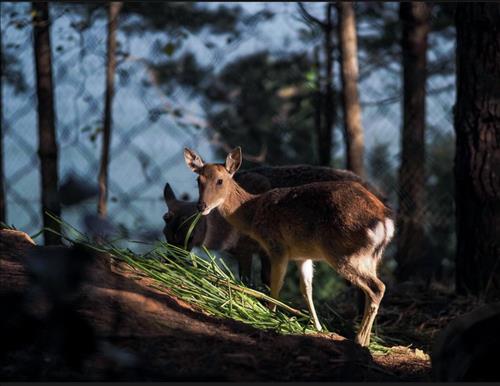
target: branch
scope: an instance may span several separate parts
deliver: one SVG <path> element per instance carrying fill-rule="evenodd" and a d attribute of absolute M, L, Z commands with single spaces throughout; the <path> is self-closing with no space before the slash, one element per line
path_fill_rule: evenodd
<path fill-rule="evenodd" d="M 299 11 L 302 17 L 308 22 L 312 24 L 315 24 L 319 26 L 324 29 L 325 27 L 326 29 L 326 24 L 320 20 L 310 14 L 305 8 L 302 2 L 298 2 Z"/>

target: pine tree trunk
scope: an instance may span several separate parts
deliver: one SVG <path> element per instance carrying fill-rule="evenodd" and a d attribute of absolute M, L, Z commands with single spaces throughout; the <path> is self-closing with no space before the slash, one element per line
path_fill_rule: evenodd
<path fill-rule="evenodd" d="M 364 139 L 361 115 L 361 107 L 359 102 L 358 89 L 358 74 L 357 43 L 355 15 L 352 3 L 348 2 L 337 1 L 338 19 L 338 35 L 340 46 L 340 55 L 342 86 L 342 94 L 344 129 L 344 135 L 346 147 L 346 165 L 348 169 L 361 176 L 364 176 Z"/>
<path fill-rule="evenodd" d="M 37 89 L 39 145 L 38 153 L 41 164 L 41 190 L 43 222 L 45 228 L 51 228 L 59 233 L 61 227 L 45 213 L 47 211 L 57 216 L 61 214 L 60 204 L 58 194 L 58 148 L 56 140 L 54 103 L 53 90 L 50 33 L 49 10 L 48 2 L 32 2 L 32 8 L 34 15 L 34 49 L 36 69 L 36 83 Z M 61 242 L 60 237 L 53 233 L 45 230 L 44 235 L 45 244 L 57 244 Z"/>
<path fill-rule="evenodd" d="M 3 89 L 0 84 L 0 221 L 6 223 L 6 199 L 4 187 L 4 171 L 3 148 Z M 3 50 L 2 37 L 0 33 L 0 57 L 3 55 L 2 48 Z M 0 74 L 4 74 L 3 62 L 4 61 L 0 60 Z"/>
<path fill-rule="evenodd" d="M 112 117 L 112 106 L 114 91 L 114 84 L 116 61 L 115 50 L 116 52 L 116 33 L 118 16 L 123 3 L 119 2 L 110 2 L 108 6 L 108 28 L 107 51 L 106 86 L 105 99 L 105 105 L 103 131 L 103 140 L 100 169 L 98 179 L 99 189 L 98 214 L 102 217 L 106 217 L 107 213 L 108 179 L 108 171 L 110 156 L 110 152 Z"/>
<path fill-rule="evenodd" d="M 322 137 L 323 130 L 322 125 L 322 121 L 323 113 L 322 115 L 323 97 L 322 89 L 321 72 L 321 64 L 319 56 L 319 47 L 315 47 L 314 52 L 314 57 L 313 57 L 316 74 L 315 85 L 315 90 L 314 90 L 312 103 L 314 108 L 314 122 L 316 133 L 317 148 L 318 154 L 317 152 L 318 161 L 320 158 L 320 152 Z"/>
<path fill-rule="evenodd" d="M 500 22 L 500 5 L 493 3 L 459 4 L 456 9 L 457 49 L 457 98 L 455 108 L 456 153 L 455 160 L 457 251 L 456 260 L 456 286 L 459 293 L 470 293 L 487 296 L 500 294 Z"/>
<path fill-rule="evenodd" d="M 423 2 L 406 2 L 400 4 L 400 19 L 402 26 L 403 86 L 403 118 L 401 164 L 399 172 L 399 205 L 397 223 L 398 234 L 396 259 L 398 263 L 396 274 L 399 280 L 403 281 L 408 279 L 412 276 L 419 276 L 425 234 L 424 229 L 425 147 L 425 123 L 426 117 L 425 108 L 426 66 L 427 38 L 429 30 L 429 10 L 427 4 Z"/>
<path fill-rule="evenodd" d="M 326 6 L 326 17 L 324 31 L 324 42 L 326 67 L 325 82 L 325 93 L 324 106 L 323 110 L 325 115 L 324 124 L 322 127 L 322 134 L 320 138 L 319 149 L 319 161 L 320 165 L 331 166 L 331 155 L 333 152 L 333 134 L 332 134 L 335 115 L 333 80 L 333 35 L 332 4 L 329 2 Z"/>

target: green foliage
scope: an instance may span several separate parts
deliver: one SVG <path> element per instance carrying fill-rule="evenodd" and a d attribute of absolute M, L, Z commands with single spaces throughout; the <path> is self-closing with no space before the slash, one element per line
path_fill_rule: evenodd
<path fill-rule="evenodd" d="M 7 44 L 7 47 L 4 48 L 2 43 L 1 65 L 2 71 L 2 81 L 5 81 L 5 83 L 13 88 L 16 94 L 22 93 L 27 91 L 28 87 L 25 79 L 23 70 L 22 66 L 18 57 L 14 52 L 10 52 L 10 48 L 18 49 L 20 45 L 16 44 Z"/>
<path fill-rule="evenodd" d="M 212 70 L 210 67 L 202 67 L 198 62 L 195 55 L 192 53 L 188 52 L 176 59 L 165 61 L 151 66 L 151 68 L 155 73 L 157 81 L 168 95 L 174 92 L 176 88 L 180 86 L 194 89 L 201 87 L 210 74 Z"/>
<path fill-rule="evenodd" d="M 200 93 L 204 99 L 202 104 L 206 110 L 210 127 L 216 130 L 226 142 L 234 146 L 244 143 L 247 154 L 258 154 L 265 145 L 276 150 L 267 154 L 266 162 L 272 164 L 313 163 L 315 158 L 315 129 L 313 121 L 313 92 L 316 86 L 317 70 L 305 54 L 291 54 L 277 58 L 268 52 L 260 52 L 239 58 L 229 63 L 216 76 L 210 76 L 213 69 L 200 67 L 193 54 L 186 54 L 178 60 L 162 63 L 154 67 L 160 83 L 165 87 L 167 92 L 173 92 L 176 86 L 188 87 Z M 342 161 L 338 166 L 344 166 Z"/>
<path fill-rule="evenodd" d="M 358 42 L 360 61 L 361 78 L 363 78 L 379 67 L 389 69 L 392 65 L 397 64 L 401 61 L 401 26 L 399 18 L 399 4 L 392 2 L 357 2 L 356 7 L 356 13 L 359 37 Z M 451 75 L 454 71 L 454 50 L 443 50 L 441 38 L 448 41 L 454 38 L 454 4 L 438 2 L 428 2 L 431 14 L 430 19 L 428 66 L 428 76 L 439 75 Z"/>
<path fill-rule="evenodd" d="M 312 66 L 306 55 L 297 54 L 276 58 L 267 52 L 260 52 L 237 59 L 226 65 L 212 82 L 203 89 L 210 126 L 214 127 L 230 145 L 245 144 L 245 151 L 250 154 L 258 154 L 264 145 L 274 150 L 267 155 L 266 161 L 272 164 L 297 163 L 312 163 L 314 151 L 314 130 L 312 116 L 313 112 L 311 90 L 308 86 L 307 74 Z"/>
<path fill-rule="evenodd" d="M 242 13 L 241 6 L 235 6 L 221 5 L 215 9 L 209 9 L 201 3 L 195 2 L 144 2 L 125 2 L 122 11 L 123 15 L 137 15 L 142 17 L 141 21 L 129 19 L 122 27 L 123 31 L 127 33 L 143 33 L 147 31 L 161 31 L 172 32 L 182 30 L 186 30 L 196 33 L 207 27 L 213 34 L 237 33 L 237 24 Z"/>

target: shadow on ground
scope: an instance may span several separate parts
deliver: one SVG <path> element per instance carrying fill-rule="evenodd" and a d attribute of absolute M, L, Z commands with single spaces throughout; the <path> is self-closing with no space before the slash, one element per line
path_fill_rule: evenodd
<path fill-rule="evenodd" d="M 87 270 L 77 294 L 70 302 L 62 316 L 54 316 L 50 295 L 37 293 L 27 260 L 33 255 L 44 256 L 48 249 L 33 245 L 21 232 L 0 230 L 0 295 L 2 299 L 2 329 L 9 338 L 9 344 L 0 350 L 0 379 L 7 381 L 91 380 L 164 381 L 363 381 L 428 380 L 430 370 L 429 361 L 403 352 L 373 357 L 369 351 L 336 334 L 284 335 L 262 330 L 231 320 L 211 317 L 169 294 L 151 287 L 154 281 L 143 277 L 122 263 L 113 262 L 107 255 L 97 255 Z"/>

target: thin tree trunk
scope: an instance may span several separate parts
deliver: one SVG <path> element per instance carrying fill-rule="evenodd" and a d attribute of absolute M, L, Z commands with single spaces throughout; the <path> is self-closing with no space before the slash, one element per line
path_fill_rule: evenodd
<path fill-rule="evenodd" d="M 324 25 L 324 42 L 326 66 L 325 83 L 325 95 L 324 104 L 325 124 L 322 128 L 323 130 L 319 146 L 319 161 L 320 165 L 330 166 L 331 162 L 331 155 L 333 152 L 333 137 L 332 133 L 335 115 L 333 80 L 333 35 L 332 4 L 330 3 L 325 4 L 326 10 L 326 19 Z"/>
<path fill-rule="evenodd" d="M 4 187 L 4 170 L 3 147 L 3 88 L 0 84 L 0 221 L 6 223 L 6 199 Z M 4 55 L 3 54 L 3 46 L 2 37 L 0 33 L 0 56 Z M 0 74 L 4 74 L 3 62 L 4 61 L 0 60 Z"/>
<path fill-rule="evenodd" d="M 418 276 L 424 241 L 424 197 L 425 177 L 424 173 L 425 163 L 425 103 L 427 38 L 429 30 L 429 10 L 427 4 L 423 2 L 400 3 L 400 17 L 402 28 L 403 82 L 403 121 L 401 163 L 399 174 L 399 197 L 397 250 L 396 257 L 398 264 L 396 275 L 400 281 L 406 280 L 411 276 Z"/>
<path fill-rule="evenodd" d="M 116 62 L 115 52 L 116 50 L 116 33 L 118 17 L 121 8 L 123 4 L 120 2 L 110 2 L 108 6 L 108 28 L 107 51 L 106 85 L 105 100 L 104 122 L 103 129 L 103 140 L 100 169 L 98 178 L 99 190 L 98 213 L 101 217 L 106 217 L 107 213 L 108 179 L 108 169 L 110 157 L 111 130 L 112 122 L 112 106 L 114 91 L 114 82 Z"/>
<path fill-rule="evenodd" d="M 357 43 L 355 15 L 352 3 L 348 2 L 337 1 L 338 19 L 338 35 L 339 39 L 342 86 L 342 92 L 343 114 L 346 150 L 346 165 L 348 169 L 361 176 L 364 176 L 364 138 L 361 117 L 361 108 L 358 93 L 358 72 Z"/>
<path fill-rule="evenodd" d="M 321 70 L 321 64 L 319 54 L 319 47 L 315 47 L 314 52 L 314 63 L 316 74 L 316 81 L 315 88 L 313 96 L 314 116 L 314 123 L 316 131 L 316 136 L 318 153 L 317 156 L 319 161 L 319 150 L 321 146 L 322 134 L 323 131 L 322 126 L 322 105 L 323 97 L 322 93 Z"/>
<path fill-rule="evenodd" d="M 497 2 L 474 4 L 470 3 L 456 5 L 457 52 L 457 98 L 455 108 L 456 155 L 455 160 L 457 253 L 456 258 L 456 286 L 459 293 L 470 293 L 487 296 L 500 293 L 500 87 L 500 7 Z"/>
<path fill-rule="evenodd" d="M 60 204 L 58 194 L 58 148 L 56 140 L 54 102 L 53 91 L 52 68 L 50 34 L 49 9 L 47 2 L 32 2 L 32 8 L 34 15 L 34 50 L 35 56 L 38 111 L 39 146 L 38 153 L 41 164 L 41 190 L 43 222 L 45 228 L 50 228 L 58 232 L 60 231 L 60 225 L 46 214 L 47 211 L 57 216 L 61 214 Z M 53 233 L 45 230 L 44 235 L 45 244 L 57 244 L 61 242 L 60 237 Z"/>

